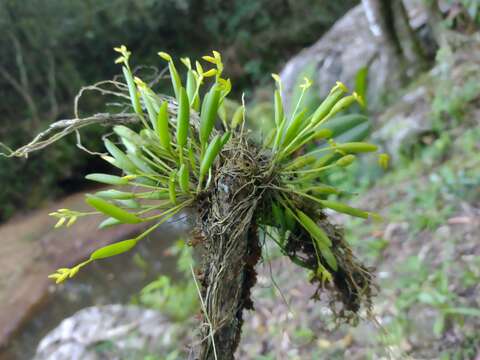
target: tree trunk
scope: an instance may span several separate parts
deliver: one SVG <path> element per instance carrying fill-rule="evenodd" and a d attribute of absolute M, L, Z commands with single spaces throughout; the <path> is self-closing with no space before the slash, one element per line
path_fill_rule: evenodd
<path fill-rule="evenodd" d="M 446 40 L 445 29 L 442 25 L 443 17 L 441 10 L 437 1 L 435 0 L 431 0 L 428 7 L 427 6 L 428 17 L 427 19 L 429 27 L 430 27 L 435 41 L 439 47 L 446 45 Z"/>
<path fill-rule="evenodd" d="M 412 77 L 417 73 L 425 68 L 427 64 L 427 60 L 425 55 L 413 30 L 410 25 L 408 14 L 402 0 L 394 0 L 390 2 L 392 15 L 394 13 L 393 22 L 397 39 L 405 59 L 409 65 L 407 76 Z"/>
<path fill-rule="evenodd" d="M 232 360 L 239 344 L 243 322 L 243 309 L 253 309 L 253 304 L 250 298 L 250 290 L 256 281 L 256 273 L 254 268 L 261 254 L 254 218 L 255 211 L 259 197 L 255 195 L 256 189 L 251 175 L 241 175 L 245 168 L 253 168 L 255 164 L 250 164 L 240 155 L 235 156 L 231 150 L 224 156 L 225 162 L 218 171 L 212 192 L 200 207 L 200 226 L 205 236 L 203 267 L 201 276 L 204 319 L 201 329 L 201 343 L 198 360 Z"/>
<path fill-rule="evenodd" d="M 388 87 L 394 88 L 402 85 L 405 81 L 402 70 L 397 70 L 406 68 L 406 61 L 395 30 L 394 23 L 394 15 L 391 7 L 390 0 L 362 0 L 362 4 L 368 21 L 371 33 L 378 39 L 383 50 L 381 54 L 381 61 L 384 62 L 387 69 L 393 69 L 387 73 L 391 74 L 389 78 L 384 80 L 388 83 Z"/>

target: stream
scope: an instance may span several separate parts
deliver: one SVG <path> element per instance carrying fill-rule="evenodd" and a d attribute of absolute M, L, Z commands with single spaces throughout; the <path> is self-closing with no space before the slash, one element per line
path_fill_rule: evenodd
<path fill-rule="evenodd" d="M 149 237 L 139 243 L 134 251 L 101 261 L 94 262 L 81 270 L 75 278 L 59 286 L 52 284 L 44 301 L 32 314 L 30 319 L 14 338 L 4 352 L 0 352 L 0 359 L 11 360 L 29 360 L 33 358 L 37 346 L 41 339 L 64 319 L 72 315 L 79 310 L 91 306 L 120 303 L 125 304 L 132 302 L 144 286 L 155 279 L 161 274 L 176 277 L 176 257 L 166 255 L 166 251 L 175 241 L 186 234 L 186 227 L 183 223 L 178 221 L 163 226 Z"/>

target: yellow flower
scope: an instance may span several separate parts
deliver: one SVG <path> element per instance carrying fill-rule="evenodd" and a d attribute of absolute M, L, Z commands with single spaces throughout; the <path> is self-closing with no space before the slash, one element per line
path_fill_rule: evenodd
<path fill-rule="evenodd" d="M 384 153 L 380 154 L 379 154 L 378 158 L 378 162 L 381 167 L 385 169 L 387 169 L 389 165 L 389 162 L 390 158 L 388 154 Z"/>
<path fill-rule="evenodd" d="M 300 88 L 304 90 L 305 90 L 312 86 L 313 82 L 309 79 L 306 77 L 304 77 L 304 83 L 300 85 Z"/>

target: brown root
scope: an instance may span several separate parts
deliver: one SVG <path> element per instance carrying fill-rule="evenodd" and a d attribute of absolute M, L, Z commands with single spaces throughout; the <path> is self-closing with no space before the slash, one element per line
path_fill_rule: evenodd
<path fill-rule="evenodd" d="M 312 238 L 303 228 L 298 227 L 292 232 L 287 241 L 286 250 L 289 257 L 297 264 L 312 271 L 311 282 L 317 284 L 317 290 L 313 295 L 313 299 L 319 299 L 323 290 L 330 293 L 329 305 L 337 321 L 355 324 L 359 321 L 359 312 L 362 307 L 366 309 L 368 317 L 372 316 L 372 299 L 375 290 L 373 270 L 362 264 L 354 255 L 350 246 L 345 239 L 341 228 L 329 222 L 326 216 L 320 210 L 310 214 L 324 230 L 332 241 L 332 250 L 337 261 L 338 269 L 334 272 L 324 259 L 320 257 L 321 263 L 332 275 L 332 282 L 327 282 L 317 273 L 318 261 Z"/>
<path fill-rule="evenodd" d="M 264 191 L 257 186 L 263 182 L 259 175 L 265 173 L 260 167 L 262 163 L 247 143 L 234 143 L 223 151 L 221 161 L 209 192 L 204 195 L 199 206 L 199 226 L 204 236 L 202 267 L 202 296 L 205 306 L 204 323 L 201 329 L 202 343 L 198 359 L 233 359 L 235 351 L 239 344 L 243 322 L 243 309 L 253 309 L 253 302 L 250 297 L 250 292 L 256 281 L 255 267 L 261 256 L 261 248 L 258 239 L 255 214 L 258 202 Z"/>
<path fill-rule="evenodd" d="M 234 138 L 226 149 L 222 151 L 220 159 L 213 172 L 215 176 L 211 180 L 208 189 L 197 198 L 198 210 L 198 228 L 203 240 L 199 244 L 203 253 L 200 279 L 203 310 L 203 323 L 201 327 L 201 346 L 194 358 L 201 360 L 232 360 L 239 344 L 243 322 L 243 310 L 255 308 L 250 294 L 257 278 L 255 267 L 261 257 L 261 248 L 257 232 L 257 222 L 268 219 L 273 198 L 278 197 L 276 179 L 267 156 L 241 138 Z M 295 206 L 305 212 L 323 228 L 332 242 L 332 251 L 339 267 L 335 272 L 316 251 L 311 237 L 307 231 L 297 224 L 296 229 L 290 233 L 283 250 L 296 264 L 313 271 L 311 281 L 317 285 L 317 290 L 313 296 L 317 300 L 324 289 L 328 291 L 331 307 L 336 319 L 353 324 L 358 321 L 360 308 L 365 307 L 371 314 L 373 290 L 373 273 L 358 261 L 345 239 L 340 228 L 330 223 L 324 213 L 315 206 L 304 199 L 295 199 Z M 331 274 L 331 281 L 325 281 L 325 277 L 318 273 L 319 263 Z"/>

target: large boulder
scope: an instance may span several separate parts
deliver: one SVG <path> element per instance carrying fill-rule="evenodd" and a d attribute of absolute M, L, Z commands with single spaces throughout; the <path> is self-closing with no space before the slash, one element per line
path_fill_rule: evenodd
<path fill-rule="evenodd" d="M 378 88 L 383 82 L 382 78 L 386 76 L 381 56 L 382 53 L 369 29 L 368 22 L 362 6 L 358 5 L 339 20 L 335 24 L 323 37 L 310 47 L 303 50 L 288 62 L 280 74 L 287 100 L 298 81 L 306 71 L 314 72 L 313 76 L 318 88 L 321 97 L 325 96 L 338 79 L 350 85 L 358 70 L 371 61 L 375 76 L 370 76 L 369 83 L 371 89 Z"/>
<path fill-rule="evenodd" d="M 437 56 L 436 64 L 429 72 L 424 74 L 396 97 L 394 102 L 377 117 L 377 130 L 372 135 L 373 140 L 382 146 L 384 151 L 388 152 L 395 161 L 402 155 L 413 156 L 415 146 L 428 146 L 432 138 L 440 136 L 439 130 L 460 126 L 473 128 L 479 125 L 478 106 L 474 105 L 480 100 L 480 85 L 478 81 L 478 71 L 480 64 L 480 33 L 468 37 L 458 38 L 455 44 L 442 47 Z"/>
<path fill-rule="evenodd" d="M 350 87 L 354 86 L 356 75 L 360 69 L 365 67 L 369 68 L 368 77 L 368 97 L 370 106 L 375 107 L 380 103 L 381 95 L 385 93 L 385 84 L 390 84 L 389 80 L 396 78 L 394 72 L 403 70 L 391 67 L 393 63 L 380 38 L 374 36 L 371 31 L 362 5 L 357 5 L 336 22 L 334 26 L 314 44 L 310 47 L 303 50 L 289 61 L 283 69 L 280 74 L 284 87 L 284 96 L 289 107 L 288 102 L 294 92 L 295 85 L 306 75 L 314 80 L 318 88 L 318 94 L 320 98 L 325 97 L 338 80 L 343 82 Z M 426 22 L 425 12 L 418 1 L 411 0 L 406 3 L 408 10 L 411 26 L 418 31 L 423 31 L 422 25 Z"/>
<path fill-rule="evenodd" d="M 166 355 L 181 347 L 182 339 L 188 341 L 185 332 L 185 328 L 173 323 L 156 311 L 133 306 L 115 305 L 108 305 L 85 308 L 61 322 L 59 326 L 46 335 L 39 344 L 34 360 L 86 360 L 142 358 L 147 354 L 162 354 Z"/>

